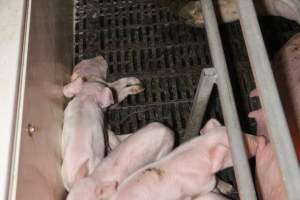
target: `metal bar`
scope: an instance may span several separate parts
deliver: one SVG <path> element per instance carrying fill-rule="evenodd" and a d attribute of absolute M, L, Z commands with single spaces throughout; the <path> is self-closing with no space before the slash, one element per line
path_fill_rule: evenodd
<path fill-rule="evenodd" d="M 263 108 L 266 114 L 268 130 L 269 130 L 271 143 L 274 147 L 277 158 L 283 176 L 289 199 L 300 199 L 300 172 L 294 148 L 291 140 L 289 131 L 284 113 L 276 86 L 269 59 L 267 54 L 262 35 L 258 22 L 253 2 L 249 0 L 237 0 L 240 14 L 240 21 L 250 60 L 252 69 L 255 79 L 256 85 L 261 96 L 260 97 Z"/>
<path fill-rule="evenodd" d="M 209 99 L 213 89 L 213 86 L 216 81 L 216 73 L 214 68 L 206 68 L 202 70 L 196 93 L 193 102 L 193 104 L 185 132 L 184 136 L 183 141 L 186 141 L 194 137 L 199 135 L 200 128 L 202 123 Z"/>
<path fill-rule="evenodd" d="M 213 63 L 217 73 L 217 82 L 218 90 L 221 102 L 222 111 L 224 116 L 225 122 L 228 132 L 229 141 L 231 146 L 231 151 L 233 159 L 234 166 L 234 170 L 238 186 L 240 198 L 244 200 L 256 200 L 256 195 L 247 157 L 243 140 L 243 136 L 239 122 L 239 118 L 237 112 L 231 84 L 228 71 L 223 49 L 213 4 L 211 0 L 201 0 L 202 8 L 209 45 Z"/>

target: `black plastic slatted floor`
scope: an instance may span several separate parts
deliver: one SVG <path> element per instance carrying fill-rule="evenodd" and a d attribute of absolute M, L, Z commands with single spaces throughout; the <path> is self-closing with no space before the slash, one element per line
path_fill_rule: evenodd
<path fill-rule="evenodd" d="M 108 122 L 116 133 L 123 134 L 132 132 L 152 121 L 160 121 L 172 128 L 179 136 L 179 142 L 184 133 L 185 125 L 187 121 L 200 74 L 203 68 L 212 67 L 205 30 L 187 26 L 166 7 L 161 7 L 153 0 L 77 0 L 75 6 L 75 28 L 74 55 L 76 64 L 83 59 L 94 57 L 99 54 L 105 57 L 109 65 L 108 79 L 112 81 L 122 77 L 135 76 L 141 80 L 145 89 L 143 93 L 129 97 L 117 107 L 110 109 L 107 115 Z M 247 118 L 247 113 L 259 106 L 258 101 L 248 99 L 248 93 L 255 87 L 251 73 L 250 66 L 243 40 L 242 33 L 238 22 L 220 26 L 228 65 L 242 126 L 245 131 L 255 132 L 255 124 L 253 120 Z M 293 35 L 300 31 L 300 27 L 293 22 L 274 17 L 265 17 L 260 19 L 262 30 L 270 57 Z M 213 93 L 206 118 L 215 117 L 222 120 L 222 116 L 216 91 Z M 225 179 L 234 181 L 231 173 L 225 173 Z"/>
<path fill-rule="evenodd" d="M 205 30 L 187 26 L 166 7 L 160 7 L 155 0 L 141 0 L 137 1 L 123 0 L 78 0 L 76 4 L 75 33 L 75 64 L 83 59 L 93 57 L 101 53 L 107 60 L 109 65 L 108 80 L 115 80 L 121 77 L 130 76 L 135 76 L 142 80 L 145 91 L 138 95 L 128 97 L 119 107 L 110 110 L 107 115 L 111 127 L 117 133 L 127 133 L 132 132 L 152 121 L 161 121 L 173 128 L 182 138 L 201 70 L 206 67 L 212 67 Z M 230 72 L 233 83 L 240 114 L 242 126 L 246 131 L 253 131 L 255 126 L 254 122 L 247 118 L 247 113 L 258 105 L 256 101 L 250 101 L 247 95 L 251 89 L 255 87 L 250 71 L 248 59 L 239 24 L 236 22 L 220 26 Z M 271 56 L 287 39 L 300 30 L 296 24 L 280 18 L 264 18 L 260 20 L 268 49 Z M 208 116 L 222 118 L 218 104 L 218 98 L 208 111 Z"/>

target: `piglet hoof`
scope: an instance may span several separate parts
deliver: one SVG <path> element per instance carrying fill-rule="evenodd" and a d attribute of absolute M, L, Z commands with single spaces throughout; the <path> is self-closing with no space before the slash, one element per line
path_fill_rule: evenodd
<path fill-rule="evenodd" d="M 216 186 L 216 191 L 227 196 L 229 196 L 235 193 L 237 193 L 236 189 L 229 183 L 225 182 L 221 180 L 218 180 L 218 182 Z"/>
<path fill-rule="evenodd" d="M 134 95 L 140 93 L 144 91 L 144 88 L 142 86 L 138 85 L 133 85 L 135 86 L 129 86 L 124 88 L 120 91 L 117 94 L 117 99 L 118 99 L 117 103 L 119 103 L 123 101 L 128 95 Z M 111 107 L 113 108 L 117 107 L 117 105 L 119 104 L 116 104 Z"/>
<path fill-rule="evenodd" d="M 128 93 L 132 95 L 140 93 L 144 91 L 144 88 L 139 85 L 134 85 L 136 86 L 131 86 L 127 89 L 130 89 L 128 91 L 130 92 Z"/>

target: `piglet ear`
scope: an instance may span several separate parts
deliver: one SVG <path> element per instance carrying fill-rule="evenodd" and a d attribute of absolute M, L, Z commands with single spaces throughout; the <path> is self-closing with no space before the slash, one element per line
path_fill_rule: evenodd
<path fill-rule="evenodd" d="M 118 182 L 116 181 L 108 181 L 110 182 L 105 182 L 105 183 L 98 186 L 97 186 L 95 191 L 96 195 L 99 199 L 109 199 L 113 193 L 115 193 L 118 187 Z"/>
<path fill-rule="evenodd" d="M 212 173 L 216 173 L 221 170 L 224 169 L 233 165 L 232 160 L 232 159 L 229 148 L 223 144 L 219 143 L 210 150 L 210 158 L 212 165 Z"/>
<path fill-rule="evenodd" d="M 106 87 L 105 87 L 102 92 L 101 95 L 100 100 L 99 98 L 99 103 L 101 108 L 106 108 L 113 104 L 114 104 L 114 100 L 112 92 L 110 88 Z"/>
<path fill-rule="evenodd" d="M 204 126 L 201 130 L 201 134 L 205 134 L 206 133 L 211 129 L 222 126 L 218 120 L 214 119 L 210 119 Z"/>
<path fill-rule="evenodd" d="M 79 72 L 75 71 L 72 75 L 70 79 L 72 81 L 73 81 L 79 78 L 80 77 Z"/>
<path fill-rule="evenodd" d="M 83 79 L 80 77 L 75 80 L 71 82 L 63 87 L 63 92 L 65 96 L 69 98 L 73 97 L 73 96 L 78 94 L 82 88 L 83 83 Z"/>

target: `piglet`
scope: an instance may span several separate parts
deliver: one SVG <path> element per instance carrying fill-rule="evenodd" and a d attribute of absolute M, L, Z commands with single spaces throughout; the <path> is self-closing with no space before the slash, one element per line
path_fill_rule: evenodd
<path fill-rule="evenodd" d="M 102 161 L 91 175 L 75 183 L 66 200 L 109 200 L 112 194 L 114 194 L 120 184 L 122 184 L 123 180 L 138 169 L 154 161 L 158 160 L 170 152 L 173 146 L 174 142 L 173 132 L 170 129 L 159 123 L 150 123 L 150 124 L 128 137 L 122 142 L 106 157 Z"/>
<path fill-rule="evenodd" d="M 64 112 L 64 123 L 62 135 L 62 156 L 63 160 L 62 167 L 62 175 L 64 186 L 68 191 L 76 180 L 77 180 L 91 173 L 104 156 L 105 151 L 104 134 L 105 129 L 103 109 L 104 109 L 114 103 L 112 93 L 110 89 L 101 84 L 89 82 L 83 82 L 82 78 L 78 78 L 66 86 L 65 85 L 64 92 L 67 97 L 71 97 L 76 95 L 67 106 Z"/>
<path fill-rule="evenodd" d="M 64 123 L 62 137 L 62 156 L 63 160 L 62 167 L 62 179 L 65 187 L 68 191 L 74 183 L 92 172 L 97 164 L 103 159 L 105 151 L 109 145 L 108 138 L 111 140 L 110 144 L 114 146 L 118 145 L 120 141 L 112 132 L 108 132 L 109 138 L 106 134 L 107 131 L 104 122 L 104 116 L 103 111 L 115 102 L 113 96 L 117 97 L 116 102 L 120 102 L 130 94 L 136 94 L 144 90 L 140 85 L 140 81 L 135 77 L 124 78 L 112 83 L 105 82 L 108 66 L 102 55 L 94 58 L 82 61 L 74 67 L 73 73 L 71 77 L 71 82 L 63 88 L 64 95 L 70 98 L 75 96 L 65 109 L 64 118 Z"/>
<path fill-rule="evenodd" d="M 158 161 L 148 165 L 142 168 L 127 178 L 120 186 L 116 193 L 112 196 L 111 200 L 181 200 L 205 195 L 215 189 L 216 181 L 215 173 L 233 165 L 227 137 L 226 127 L 220 125 L 219 121 L 213 120 L 209 120 L 202 131 L 203 135 L 196 138 L 180 146 L 165 157 Z M 264 145 L 264 137 L 259 137 L 248 135 L 246 136 L 247 145 L 251 156 L 255 155 L 257 147 L 260 145 Z"/>

